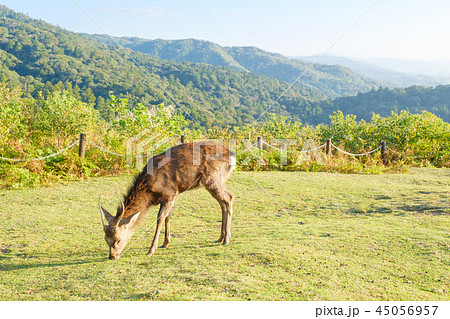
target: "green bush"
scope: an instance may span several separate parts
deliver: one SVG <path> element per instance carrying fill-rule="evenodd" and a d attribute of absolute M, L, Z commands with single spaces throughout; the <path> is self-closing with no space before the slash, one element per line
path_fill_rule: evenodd
<path fill-rule="evenodd" d="M 66 91 L 56 91 L 44 100 L 42 93 L 37 103 L 36 108 L 38 114 L 33 126 L 43 136 L 52 138 L 57 137 L 58 145 L 64 141 L 78 137 L 81 132 L 95 132 L 100 121 L 99 113 L 94 109 L 93 105 L 83 102 L 72 96 Z"/>
<path fill-rule="evenodd" d="M 397 159 L 406 157 L 412 162 L 416 161 L 429 160 L 433 165 L 440 166 L 448 166 L 448 162 L 450 157 L 450 124 L 445 122 L 433 114 L 428 112 L 424 112 L 420 114 L 412 114 L 406 111 L 402 111 L 399 113 L 392 112 L 390 117 L 384 117 L 374 114 L 370 122 L 361 121 L 357 122 L 354 115 L 350 115 L 344 116 L 342 112 L 335 112 L 331 118 L 331 125 L 322 125 L 318 127 L 318 135 L 323 142 L 326 138 L 331 138 L 333 143 L 352 153 L 360 153 L 371 150 L 379 146 L 383 140 L 393 152 L 392 156 Z"/>
<path fill-rule="evenodd" d="M 9 90 L 3 83 L 0 83 L 0 143 L 5 143 L 12 138 L 16 139 L 22 135 L 24 129 L 25 113 L 30 100 L 21 98 L 21 91 L 18 89 Z"/>

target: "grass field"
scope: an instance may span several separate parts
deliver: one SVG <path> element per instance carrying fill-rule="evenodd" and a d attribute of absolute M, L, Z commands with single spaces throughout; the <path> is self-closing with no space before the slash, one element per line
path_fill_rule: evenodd
<path fill-rule="evenodd" d="M 450 169 L 413 169 L 406 174 L 364 175 L 347 175 L 324 173 L 284 172 L 235 172 L 227 184 L 236 197 L 232 228 L 233 236 L 230 246 L 221 246 L 213 242 L 219 237 L 220 211 L 217 203 L 203 188 L 180 195 L 173 210 L 171 247 L 157 250 L 154 256 L 145 256 L 153 235 L 157 208 L 152 208 L 132 239 L 125 254 L 116 262 L 108 260 L 108 249 L 104 241 L 97 201 L 100 194 L 107 209 L 114 211 L 132 176 L 105 177 L 46 188 L 18 190 L 0 190 L 0 300 L 450 300 L 449 220 L 450 206 Z"/>

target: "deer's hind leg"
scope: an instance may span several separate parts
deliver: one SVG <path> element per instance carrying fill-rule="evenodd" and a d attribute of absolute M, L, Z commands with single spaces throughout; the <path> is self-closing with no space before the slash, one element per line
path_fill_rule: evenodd
<path fill-rule="evenodd" d="M 213 179 L 210 179 L 204 183 L 205 187 L 211 194 L 219 203 L 221 207 L 222 213 L 222 221 L 221 234 L 219 239 L 217 242 L 224 244 L 229 244 L 231 237 L 231 220 L 233 211 L 232 206 L 233 200 L 233 196 L 226 188 L 224 182 L 219 182 Z"/>
<path fill-rule="evenodd" d="M 171 214 L 170 211 L 167 215 L 167 216 L 165 219 L 165 233 L 164 242 L 162 246 L 162 248 L 166 248 L 169 246 L 170 242 L 170 220 Z"/>

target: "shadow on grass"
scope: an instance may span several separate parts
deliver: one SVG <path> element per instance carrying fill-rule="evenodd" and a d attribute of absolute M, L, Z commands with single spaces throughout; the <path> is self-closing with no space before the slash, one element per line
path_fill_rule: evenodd
<path fill-rule="evenodd" d="M 157 299 L 159 292 L 160 291 L 156 290 L 148 293 L 137 294 L 129 296 L 126 298 L 124 299 L 131 300 L 139 301 L 146 300 L 153 300 Z"/>
<path fill-rule="evenodd" d="M 387 214 L 395 212 L 390 208 L 388 207 L 375 207 L 371 206 L 370 208 L 366 209 L 355 208 L 351 208 L 345 212 L 347 213 L 346 214 L 354 215 L 358 215 L 377 214 Z"/>
<path fill-rule="evenodd" d="M 200 242 L 196 243 L 190 243 L 185 245 L 179 248 L 188 249 L 201 249 L 213 247 L 227 247 L 227 245 L 223 245 L 219 243 L 215 242 Z"/>
<path fill-rule="evenodd" d="M 78 265 L 94 263 L 101 262 L 105 262 L 108 258 L 96 258 L 86 259 L 74 261 L 59 261 L 43 263 L 35 262 L 27 263 L 25 262 L 32 261 L 31 258 L 23 263 L 8 263 L 8 260 L 16 256 L 0 256 L 1 265 L 0 266 L 0 272 L 5 271 L 10 271 L 26 269 L 32 269 L 46 267 L 54 267 L 63 266 Z"/>
<path fill-rule="evenodd" d="M 396 206 L 391 204 L 391 207 L 382 206 L 378 206 L 372 205 L 366 209 L 364 209 L 353 207 L 346 211 L 347 214 L 356 215 L 383 214 L 397 213 L 395 215 L 404 215 L 410 213 L 414 213 L 436 215 L 445 215 L 449 213 L 449 208 L 447 207 L 436 205 L 428 205 L 421 203 L 415 203 L 408 205 L 400 205 Z"/>
<path fill-rule="evenodd" d="M 426 213 L 434 215 L 445 215 L 449 213 L 449 208 L 436 206 L 436 205 L 433 206 L 421 204 L 420 203 L 418 204 L 406 205 L 399 207 L 399 209 L 408 212 Z"/>

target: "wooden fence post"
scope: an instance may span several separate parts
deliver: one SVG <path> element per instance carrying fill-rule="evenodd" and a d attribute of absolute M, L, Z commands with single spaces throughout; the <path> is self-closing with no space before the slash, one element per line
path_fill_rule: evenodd
<path fill-rule="evenodd" d="M 257 145 L 256 145 L 258 149 L 262 150 L 263 148 L 263 141 L 262 137 L 259 136 L 257 139 Z"/>
<path fill-rule="evenodd" d="M 85 158 L 86 140 L 86 133 L 82 133 L 80 134 L 79 149 L 79 155 L 81 159 L 83 159 Z"/>
<path fill-rule="evenodd" d="M 387 142 L 383 141 L 381 143 L 381 156 L 383 164 L 386 165 L 387 163 L 387 158 L 386 147 L 386 143 Z"/>
<path fill-rule="evenodd" d="M 326 142 L 326 153 L 327 157 L 330 157 L 331 155 L 331 139 L 327 139 Z"/>
<path fill-rule="evenodd" d="M 181 139 L 180 140 L 181 144 L 184 144 L 185 142 L 185 135 L 181 135 Z"/>

